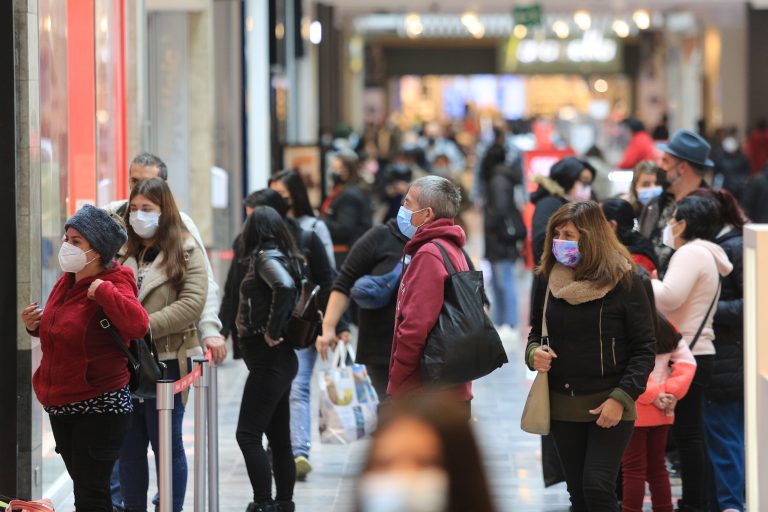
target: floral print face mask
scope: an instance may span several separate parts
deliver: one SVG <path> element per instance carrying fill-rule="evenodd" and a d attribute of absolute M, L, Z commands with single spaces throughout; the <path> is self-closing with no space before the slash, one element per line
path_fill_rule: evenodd
<path fill-rule="evenodd" d="M 552 252 L 556 260 L 561 264 L 568 267 L 575 267 L 581 260 L 581 255 L 579 250 L 578 241 L 573 241 L 554 239 L 552 246 Z"/>

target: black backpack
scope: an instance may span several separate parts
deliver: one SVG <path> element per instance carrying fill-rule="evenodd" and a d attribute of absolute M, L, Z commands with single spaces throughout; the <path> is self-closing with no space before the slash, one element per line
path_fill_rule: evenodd
<path fill-rule="evenodd" d="M 440 385 L 454 385 L 472 381 L 487 375 L 509 361 L 499 335 L 485 311 L 483 302 L 484 294 L 483 276 L 482 271 L 456 271 L 443 246 L 437 242 L 433 242 L 441 252 L 449 277 L 445 283 L 443 305 L 436 323 L 428 337 L 422 358 L 422 366 L 425 382 Z"/>

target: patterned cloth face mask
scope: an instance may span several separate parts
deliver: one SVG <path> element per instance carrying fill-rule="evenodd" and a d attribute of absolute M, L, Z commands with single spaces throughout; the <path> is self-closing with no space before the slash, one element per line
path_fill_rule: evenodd
<path fill-rule="evenodd" d="M 556 260 L 561 264 L 568 267 L 575 267 L 581 260 L 581 255 L 579 250 L 578 241 L 573 241 L 554 239 L 552 246 L 552 252 Z"/>

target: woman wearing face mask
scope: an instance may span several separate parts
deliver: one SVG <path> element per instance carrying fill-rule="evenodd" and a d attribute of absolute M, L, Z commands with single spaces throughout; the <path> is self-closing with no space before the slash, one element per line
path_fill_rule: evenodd
<path fill-rule="evenodd" d="M 655 359 L 654 321 L 650 304 L 639 275 L 634 273 L 630 255 L 616 237 L 597 203 L 589 201 L 570 203 L 561 207 L 551 218 L 547 230 L 546 245 L 549 249 L 543 256 L 534 284 L 534 296 L 531 308 L 531 327 L 526 354 L 526 364 L 533 370 L 549 372 L 551 431 L 564 470 L 573 511 L 609 512 L 617 510 L 616 481 L 622 456 L 631 436 L 636 415 L 635 401 L 644 390 Z M 548 326 L 548 346 L 542 340 L 542 321 Z"/>
<path fill-rule="evenodd" d="M 321 215 L 329 230 L 333 241 L 336 264 L 336 268 L 340 268 L 350 248 L 372 225 L 372 213 L 370 205 L 370 199 L 359 185 L 358 167 L 359 163 L 356 154 L 341 153 L 333 159 L 331 171 L 333 186 L 321 209 Z"/>
<path fill-rule="evenodd" d="M 638 163 L 635 167 L 629 193 L 627 196 L 622 198 L 627 200 L 632 206 L 635 218 L 639 218 L 642 208 L 663 193 L 663 189 L 661 185 L 662 182 L 663 172 L 654 161 L 646 160 Z"/>
<path fill-rule="evenodd" d="M 64 242 L 59 253 L 59 263 L 64 273 L 53 288 L 44 309 L 36 302 L 22 310 L 21 318 L 28 332 L 41 340 L 42 361 L 33 378 L 33 387 L 39 401 L 49 415 L 57 451 L 62 457 L 73 483 L 75 506 L 78 510 L 111 511 L 110 476 L 118 452 L 127 432 L 132 408 L 127 359 L 110 335 L 99 323 L 104 314 L 115 327 L 127 346 L 130 339 L 142 337 L 147 333 L 149 318 L 136 297 L 136 285 L 130 270 L 112 260 L 127 238 L 125 232 L 105 211 L 86 205 L 65 223 Z"/>
<path fill-rule="evenodd" d="M 131 192 L 127 211 L 128 241 L 124 249 L 123 264 L 133 270 L 139 291 L 138 297 L 149 316 L 153 349 L 167 368 L 166 379 L 177 380 L 190 372 L 190 358 L 203 355 L 202 349 L 198 340 L 196 324 L 204 308 L 208 281 L 203 252 L 184 226 L 174 199 L 166 182 L 159 178 L 139 182 Z M 154 398 L 136 405 L 129 432 L 120 452 L 120 471 L 121 489 L 126 510 L 135 511 L 147 510 L 148 473 L 147 448 L 150 443 L 156 458 L 158 453 L 158 415 Z M 182 437 L 182 426 L 187 392 L 175 395 L 172 417 L 172 436 L 173 512 L 182 511 L 187 484 L 187 463 Z"/>
<path fill-rule="evenodd" d="M 333 243 L 330 232 L 325 222 L 316 216 L 310 203 L 306 186 L 301 176 L 298 172 L 290 170 L 283 170 L 269 178 L 269 187 L 279 193 L 289 206 L 288 216 L 297 219 L 302 230 L 315 232 L 322 242 L 328 254 L 329 260 L 335 267 Z"/>
<path fill-rule="evenodd" d="M 249 371 L 243 392 L 236 434 L 237 441 L 243 454 L 253 493 L 253 501 L 247 506 L 247 512 L 293 512 L 295 508 L 292 498 L 296 477 L 296 465 L 293 457 L 290 427 L 290 398 L 291 384 L 298 371 L 298 361 L 293 349 L 282 337 L 297 299 L 302 257 L 281 216 L 271 207 L 257 206 L 243 226 L 241 259 L 249 261 L 249 269 L 240 287 L 240 300 L 237 323 L 241 353 Z M 262 445 L 265 433 L 272 451 L 272 465 Z M 272 500 L 272 477 L 274 473 L 276 500 Z"/>
<path fill-rule="evenodd" d="M 378 429 L 372 442 L 358 487 L 357 512 L 491 512 L 495 510 L 490 494 L 480 453 L 464 412 L 456 404 L 453 398 L 427 393 L 393 403 L 382 410 Z"/>
<path fill-rule="evenodd" d="M 707 510 L 706 466 L 707 462 L 702 412 L 702 398 L 711 378 L 715 351 L 715 335 L 712 325 L 720 290 L 721 279 L 731 273 L 733 267 L 724 250 L 713 242 L 719 222 L 718 205 L 709 198 L 688 196 L 678 203 L 676 211 L 664 230 L 663 237 L 664 243 L 675 251 L 663 280 L 653 279 L 653 285 L 657 308 L 681 331 L 697 361 L 697 369 L 689 392 L 676 406 L 676 419 L 672 432 L 679 449 L 683 492 L 679 510 Z"/>
<path fill-rule="evenodd" d="M 534 176 L 534 181 L 539 184 L 538 190 L 531 195 L 531 202 L 536 206 L 532 222 L 532 239 L 534 258 L 536 265 L 540 262 L 543 252 L 549 218 L 563 205 L 571 201 L 584 201 L 592 199 L 591 185 L 595 178 L 597 172 L 588 162 L 572 157 L 567 157 L 554 164 L 551 169 L 549 177 L 538 175 Z"/>

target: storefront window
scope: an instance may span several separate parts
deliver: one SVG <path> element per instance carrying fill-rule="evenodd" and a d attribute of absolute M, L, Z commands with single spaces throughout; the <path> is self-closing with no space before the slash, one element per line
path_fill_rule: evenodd
<path fill-rule="evenodd" d="M 59 0 L 38 0 L 40 26 L 39 31 L 40 100 L 41 166 L 42 289 L 41 304 L 45 305 L 46 300 L 59 275 L 59 268 L 57 256 L 62 236 L 62 227 L 67 217 L 68 205 L 69 161 L 68 69 L 67 26 L 67 3 Z M 42 428 L 43 486 L 44 491 L 53 488 L 56 481 L 67 474 L 62 459 L 54 452 L 54 442 L 47 415 L 39 408 L 43 417 Z M 40 355 L 38 343 L 35 358 L 38 362 Z"/>

